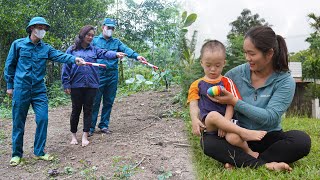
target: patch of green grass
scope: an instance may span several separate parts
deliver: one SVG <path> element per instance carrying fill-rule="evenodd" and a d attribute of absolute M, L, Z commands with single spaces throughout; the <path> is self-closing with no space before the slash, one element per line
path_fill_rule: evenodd
<path fill-rule="evenodd" d="M 211 179 L 320 179 L 320 160 L 319 156 L 320 152 L 320 135 L 319 131 L 320 127 L 320 119 L 300 118 L 285 118 L 282 123 L 284 131 L 293 130 L 301 130 L 305 132 L 311 136 L 312 144 L 310 154 L 307 156 L 294 163 L 290 164 L 291 167 L 293 167 L 293 171 L 289 173 L 287 172 L 278 172 L 270 171 L 263 167 L 257 169 L 243 168 L 237 168 L 233 170 L 228 170 L 224 169 L 223 164 L 207 156 L 203 153 L 199 143 L 200 141 L 199 137 L 192 135 L 191 130 L 191 126 L 190 117 L 188 117 L 189 121 L 186 121 L 187 126 L 189 134 L 190 141 L 192 146 L 194 168 L 197 174 L 196 176 L 198 180 Z"/>

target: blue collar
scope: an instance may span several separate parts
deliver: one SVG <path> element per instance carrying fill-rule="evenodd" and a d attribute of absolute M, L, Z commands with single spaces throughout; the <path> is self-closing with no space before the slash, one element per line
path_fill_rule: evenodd
<path fill-rule="evenodd" d="M 33 45 L 33 43 L 29 36 L 28 35 L 25 39 L 25 42 L 28 43 L 32 43 Z M 36 45 L 37 47 L 38 45 L 41 46 L 45 43 L 40 39 Z"/>

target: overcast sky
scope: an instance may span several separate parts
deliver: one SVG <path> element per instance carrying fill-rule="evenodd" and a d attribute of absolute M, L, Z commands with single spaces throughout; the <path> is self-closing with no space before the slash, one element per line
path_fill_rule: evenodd
<path fill-rule="evenodd" d="M 205 39 L 216 39 L 226 43 L 226 37 L 231 28 L 230 23 L 235 20 L 236 20 L 244 8 L 250 9 L 252 14 L 259 14 L 260 18 L 264 18 L 268 23 L 273 25 L 272 27 L 276 33 L 286 38 L 289 52 L 296 52 L 308 48 L 309 44 L 304 41 L 313 30 L 309 26 L 310 21 L 307 15 L 310 13 L 315 13 L 318 17 L 320 14 L 320 0 L 244 0 L 184 0 L 182 2 L 184 9 L 188 11 L 188 14 L 192 13 L 196 13 L 198 17 L 197 21 L 189 28 L 189 32 L 194 30 L 198 30 L 197 50 L 196 54 L 199 55 L 199 50 Z M 188 36 L 191 37 L 191 32 Z"/>

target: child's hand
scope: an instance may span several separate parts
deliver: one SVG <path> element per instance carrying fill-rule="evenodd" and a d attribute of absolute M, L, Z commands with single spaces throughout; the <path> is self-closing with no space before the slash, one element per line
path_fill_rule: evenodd
<path fill-rule="evenodd" d="M 71 89 L 65 89 L 64 92 L 69 95 L 71 94 Z"/>
<path fill-rule="evenodd" d="M 202 131 L 206 128 L 204 124 L 199 120 L 201 119 L 194 119 L 196 120 L 192 120 L 192 133 L 195 135 L 200 136 L 201 132 Z"/>
<path fill-rule="evenodd" d="M 11 97 L 12 97 L 13 93 L 13 89 L 7 89 L 7 91 L 6 91 L 8 96 Z"/>
<path fill-rule="evenodd" d="M 218 129 L 218 136 L 221 137 L 225 137 L 226 133 L 226 132 L 220 129 Z"/>

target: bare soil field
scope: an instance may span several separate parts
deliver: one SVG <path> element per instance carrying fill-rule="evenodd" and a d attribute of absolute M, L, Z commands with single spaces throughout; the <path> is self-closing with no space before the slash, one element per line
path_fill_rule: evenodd
<path fill-rule="evenodd" d="M 191 159 L 191 150 L 188 141 L 187 132 L 183 119 L 175 118 L 174 114 L 182 110 L 178 104 L 173 104 L 173 99 L 178 90 L 174 87 L 169 90 L 164 92 L 147 91 L 116 99 L 111 117 L 110 128 L 113 132 L 112 134 L 101 134 L 98 128 L 96 134 L 89 138 L 90 144 L 86 147 L 70 144 L 71 136 L 69 121 L 71 110 L 71 105 L 65 106 L 49 110 L 49 122 L 46 152 L 55 155 L 54 161 L 48 162 L 34 159 L 33 150 L 34 135 L 36 127 L 33 114 L 28 115 L 26 125 L 24 139 L 24 155 L 23 163 L 15 167 L 10 167 L 9 162 L 11 155 L 11 132 L 12 126 L 11 119 L 0 119 L 0 128 L 3 133 L 0 139 L 0 179 L 140 179 L 147 180 L 152 179 L 195 180 L 195 174 L 193 171 Z M 82 117 L 78 129 L 77 139 L 81 145 L 82 125 Z"/>

